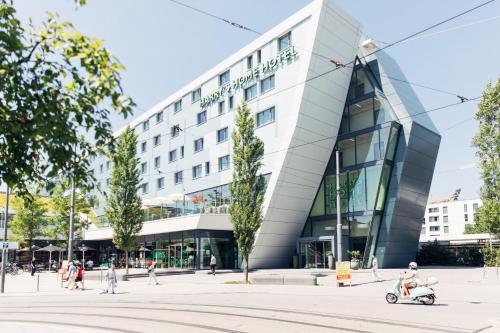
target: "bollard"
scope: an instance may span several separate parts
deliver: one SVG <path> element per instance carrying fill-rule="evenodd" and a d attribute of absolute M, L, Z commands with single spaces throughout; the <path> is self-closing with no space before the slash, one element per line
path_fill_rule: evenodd
<path fill-rule="evenodd" d="M 37 274 L 37 292 L 39 292 L 39 274 Z"/>

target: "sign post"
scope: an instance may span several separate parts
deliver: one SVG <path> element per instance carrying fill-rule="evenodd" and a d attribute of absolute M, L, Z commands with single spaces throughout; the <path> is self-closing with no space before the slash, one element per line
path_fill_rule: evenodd
<path fill-rule="evenodd" d="M 350 262 L 348 261 L 339 261 L 337 262 L 336 263 L 336 285 L 338 288 L 340 284 L 344 284 L 348 282 L 351 287 L 351 281 Z"/>

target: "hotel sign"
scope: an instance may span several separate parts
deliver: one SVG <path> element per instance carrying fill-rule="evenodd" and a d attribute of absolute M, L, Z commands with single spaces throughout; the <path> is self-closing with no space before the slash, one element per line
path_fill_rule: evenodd
<path fill-rule="evenodd" d="M 267 74 L 276 71 L 280 66 L 288 63 L 294 60 L 298 55 L 293 46 L 290 46 L 283 50 L 275 57 L 249 70 L 246 74 L 219 88 L 207 96 L 203 97 L 200 102 L 202 108 L 205 108 L 217 101 L 226 94 L 237 90 L 244 87 L 250 83 L 256 80 L 260 77 L 263 77 Z"/>

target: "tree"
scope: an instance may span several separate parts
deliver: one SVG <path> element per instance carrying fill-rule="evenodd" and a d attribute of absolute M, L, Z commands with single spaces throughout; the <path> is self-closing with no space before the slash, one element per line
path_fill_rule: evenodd
<path fill-rule="evenodd" d="M 121 85 L 121 72 L 124 68 L 103 45 L 102 40 L 82 35 L 68 22 L 58 22 L 59 18 L 51 13 L 41 27 L 34 27 L 31 23 L 25 28 L 17 18 L 12 2 L 8 0 L 0 0 L 0 180 L 12 187 L 18 187 L 18 192 L 27 193 L 29 183 L 52 178 L 61 172 L 75 174 L 77 179 L 89 179 L 90 156 L 96 156 L 107 145 L 113 146 L 113 137 L 109 115 L 113 111 L 127 117 L 132 111 L 133 101 L 123 93 Z M 76 0 L 77 4 L 84 5 L 86 0 Z M 81 162 L 75 165 L 71 162 L 80 158 Z M 88 136 L 79 136 L 80 132 L 88 132 Z M 52 187 L 54 183 L 48 182 L 47 187 Z"/>
<path fill-rule="evenodd" d="M 481 175 L 483 182 L 481 189 L 481 197 L 483 204 L 477 211 L 477 221 L 478 229 L 492 234 L 500 239 L 500 77 L 493 86 L 489 81 L 484 91 L 474 118 L 479 121 L 479 131 L 473 139 L 473 146 L 479 150 L 476 153 L 480 161 Z"/>
<path fill-rule="evenodd" d="M 69 238 L 71 199 L 71 180 L 66 178 L 67 179 L 60 179 L 56 182 L 56 186 L 53 190 L 51 200 L 51 209 L 54 215 L 49 218 L 50 223 L 47 228 L 47 235 L 53 239 L 63 239 L 67 245 L 68 244 Z M 87 228 L 89 220 L 81 215 L 93 216 L 93 212 L 92 207 L 94 207 L 96 203 L 96 199 L 94 195 L 90 194 L 86 186 L 78 186 L 75 192 L 75 221 L 74 226 L 75 234 L 78 235 L 78 231 L 81 231 Z M 82 184 L 77 182 L 77 185 Z"/>
<path fill-rule="evenodd" d="M 245 282 L 248 283 L 249 256 L 253 249 L 255 239 L 255 235 L 262 222 L 262 206 L 265 189 L 265 182 L 263 176 L 258 173 L 261 166 L 261 159 L 264 153 L 264 143 L 254 134 L 254 119 L 245 101 L 237 109 L 236 121 L 236 129 L 232 132 L 233 146 L 233 154 L 232 158 L 234 167 L 232 183 L 230 185 L 230 189 L 233 200 L 229 208 L 230 217 L 232 222 L 234 235 L 240 252 L 244 261 L 244 268 Z"/>
<path fill-rule="evenodd" d="M 136 247 L 138 239 L 138 233 L 142 230 L 143 220 L 142 201 L 138 193 L 140 178 L 138 166 L 140 160 L 136 157 L 137 137 L 129 126 L 125 131 L 120 135 L 116 149 L 111 155 L 113 163 L 113 168 L 110 183 L 110 194 L 107 199 L 107 206 L 105 210 L 106 217 L 113 229 L 113 241 L 117 248 L 121 249 L 125 252 L 126 274 L 128 274 L 128 253 Z"/>
<path fill-rule="evenodd" d="M 29 247 L 33 246 L 33 240 L 38 237 L 45 235 L 45 228 L 47 224 L 47 219 L 46 215 L 48 211 L 47 205 L 37 193 L 29 197 L 16 197 L 13 201 L 13 207 L 17 213 L 9 226 L 12 233 L 12 238 Z"/>

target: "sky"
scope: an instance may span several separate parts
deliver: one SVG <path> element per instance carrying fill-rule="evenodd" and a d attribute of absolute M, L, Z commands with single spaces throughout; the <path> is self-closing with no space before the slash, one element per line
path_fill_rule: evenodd
<path fill-rule="evenodd" d="M 181 6 L 169 0 L 89 0 L 86 6 L 78 9 L 72 0 L 14 0 L 19 19 L 26 23 L 30 17 L 36 25 L 45 18 L 47 11 L 58 13 L 62 20 L 72 21 L 79 32 L 104 39 L 106 47 L 116 56 L 127 69 L 123 76 L 123 85 L 127 94 L 132 95 L 138 106 L 135 115 L 142 113 L 258 37 L 255 33 L 245 31 Z M 479 97 L 488 80 L 496 80 L 500 73 L 500 44 L 498 38 L 500 31 L 500 1 L 491 4 L 427 32 L 422 38 L 409 41 L 386 50 L 398 62 L 408 81 L 455 93 L 470 98 Z M 475 152 L 471 145 L 472 136 L 478 131 L 478 124 L 473 118 L 477 103 L 472 102 L 438 111 L 429 114 L 441 133 L 442 139 L 430 194 L 432 200 L 444 199 L 461 187 L 461 198 L 478 198 L 481 181 Z M 387 0 L 337 0 L 336 2 L 363 25 L 365 35 L 378 41 L 389 43 L 418 31 L 486 1 L 482 0 L 431 0 L 409 1 Z M 241 24 L 260 32 L 265 32 L 313 0 L 179 0 L 184 3 Z M 413 86 L 426 110 L 458 102 L 458 97 Z M 117 130 L 129 121 L 114 117 L 114 126 Z"/>

